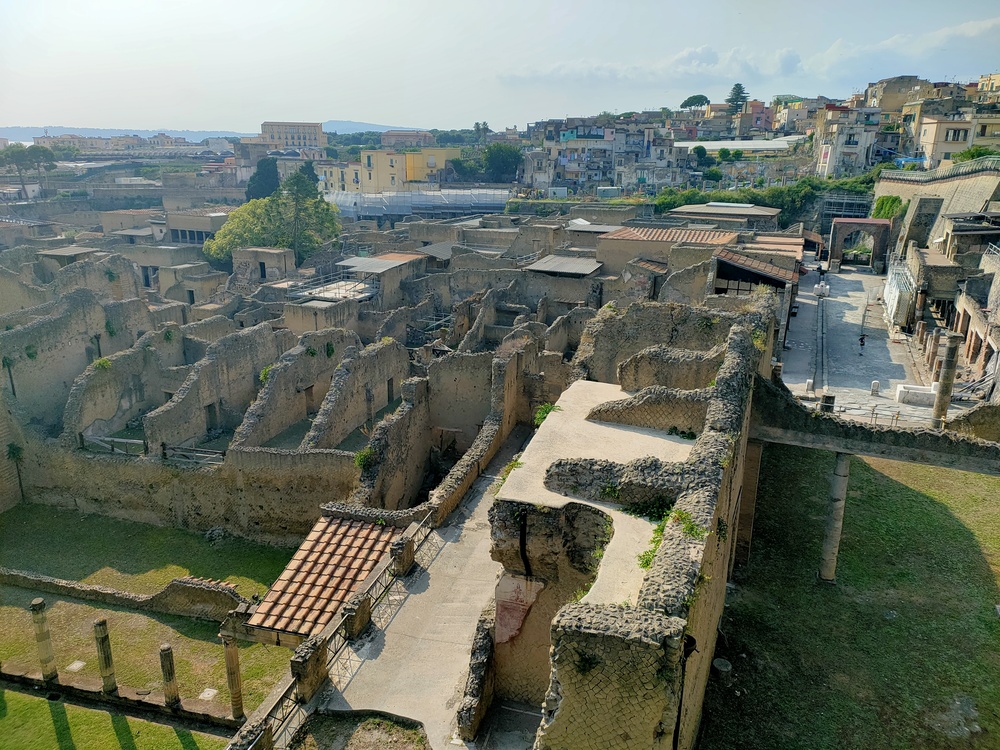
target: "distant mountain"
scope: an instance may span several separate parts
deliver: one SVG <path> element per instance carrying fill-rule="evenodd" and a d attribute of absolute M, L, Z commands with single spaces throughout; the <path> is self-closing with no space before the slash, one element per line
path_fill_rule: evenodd
<path fill-rule="evenodd" d="M 50 136 L 73 134 L 86 137 L 107 137 L 121 135 L 137 135 L 143 137 L 155 136 L 161 132 L 174 137 L 185 137 L 189 142 L 197 143 L 209 137 L 247 136 L 254 134 L 227 131 L 175 130 L 170 129 L 154 130 L 123 128 L 94 128 L 59 126 L 13 126 L 11 127 L 0 127 L 0 137 L 15 141 L 31 142 L 34 137 L 46 135 L 46 130 Z"/>
<path fill-rule="evenodd" d="M 179 130 L 169 129 L 156 130 L 125 128 L 93 128 L 69 126 L 53 126 L 18 126 L 0 127 L 0 137 L 13 141 L 31 142 L 34 137 L 47 134 L 53 136 L 71 134 L 88 137 L 107 137 L 121 135 L 137 135 L 143 137 L 155 136 L 161 132 L 174 137 L 185 137 L 189 142 L 197 143 L 209 137 L 236 137 L 256 135 L 252 133 L 230 131 Z M 344 134 L 368 131 L 383 132 L 390 130 L 419 130 L 419 128 L 381 125 L 372 123 L 353 121 L 332 120 L 322 123 L 324 132 Z"/>
<path fill-rule="evenodd" d="M 364 122 L 331 120 L 323 123 L 323 131 L 329 133 L 347 134 L 367 131 L 382 132 L 390 130 L 419 130 L 422 128 L 391 126 Z"/>

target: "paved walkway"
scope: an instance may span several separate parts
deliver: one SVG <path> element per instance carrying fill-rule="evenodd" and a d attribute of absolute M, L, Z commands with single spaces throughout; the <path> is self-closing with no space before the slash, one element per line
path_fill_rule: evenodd
<path fill-rule="evenodd" d="M 836 411 L 839 416 L 867 423 L 889 424 L 895 419 L 901 427 L 926 427 L 930 425 L 932 407 L 897 403 L 894 399 L 896 386 L 905 383 L 927 386 L 931 381 L 918 344 L 908 335 L 887 331 L 881 299 L 886 277 L 871 273 L 869 269 L 848 269 L 838 274 L 825 274 L 831 294 L 820 303 L 812 290 L 819 276 L 813 271 L 803 277 L 798 298 L 798 315 L 790 319 L 783 361 L 782 379 L 794 394 L 803 398 L 817 398 L 824 393 L 836 395 Z M 953 403 L 949 410 L 950 417 L 972 404 Z M 871 396 L 872 381 L 879 381 L 879 395 Z M 812 378 L 815 394 L 806 391 L 806 382 Z M 862 351 L 858 339 L 863 332 L 867 337 Z"/>
<path fill-rule="evenodd" d="M 453 739 L 455 712 L 465 684 L 474 632 L 480 613 L 493 597 L 500 566 L 490 558 L 490 528 L 487 513 L 494 496 L 489 490 L 503 466 L 511 460 L 531 432 L 525 428 L 517 428 L 481 477 L 477 480 L 448 524 L 433 531 L 418 554 L 416 571 L 395 585 L 373 616 L 375 625 L 366 637 L 348 647 L 344 659 L 331 673 L 335 688 L 323 709 L 375 709 L 421 721 L 435 750 L 463 745 Z"/>

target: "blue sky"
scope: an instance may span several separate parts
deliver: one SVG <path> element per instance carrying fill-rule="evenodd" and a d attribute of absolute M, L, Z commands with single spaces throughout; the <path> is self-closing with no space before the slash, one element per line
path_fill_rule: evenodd
<path fill-rule="evenodd" d="M 692 2 L 621 0 L 558 2 L 550 0 L 407 0 L 380 2 L 264 0 L 0 0 L 0 126 L 61 124 L 94 127 L 256 130 L 262 120 L 356 120 L 395 125 L 450 128 L 485 120 L 495 129 L 543 118 L 678 105 L 689 93 L 702 93 L 719 102 L 737 80 L 755 97 L 767 100 L 780 93 L 845 97 L 871 81 L 897 74 L 913 74 L 934 80 L 974 80 L 981 74 L 1000 70 L 1000 1 L 968 0 L 953 4 L 924 0 L 828 5 L 778 0 Z"/>

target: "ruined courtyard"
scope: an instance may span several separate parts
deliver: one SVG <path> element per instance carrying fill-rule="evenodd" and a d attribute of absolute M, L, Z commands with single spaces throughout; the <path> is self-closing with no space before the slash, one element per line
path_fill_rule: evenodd
<path fill-rule="evenodd" d="M 207 730 L 235 750 L 291 748 L 311 718 L 375 712 L 420 723 L 431 747 L 692 748 L 715 731 L 742 681 L 766 668 L 741 664 L 737 628 L 759 616 L 755 575 L 779 575 L 781 513 L 796 512 L 782 485 L 786 462 L 809 463 L 813 484 L 787 470 L 809 500 L 810 547 L 791 559 L 802 598 L 862 588 L 859 556 L 876 524 L 851 518 L 885 489 L 875 472 L 940 467 L 977 476 L 987 505 L 1000 470 L 995 343 L 1000 250 L 968 227 L 1000 212 L 1000 169 L 915 182 L 906 173 L 884 173 L 876 190 L 907 193 L 908 212 L 870 230 L 873 253 L 848 258 L 837 237 L 810 239 L 802 225 L 754 227 L 730 216 L 755 207 L 714 204 L 716 219 L 649 218 L 626 206 L 580 205 L 564 216 L 485 215 L 346 223 L 342 237 L 298 267 L 290 249 L 243 247 L 225 271 L 190 257 L 190 249 L 96 238 L 85 246 L 45 237 L 0 253 L 0 442 L 8 454 L 0 464 L 0 679 L 12 685 L 171 726 Z M 764 559 L 756 561 L 755 518 L 765 518 Z M 978 694 L 979 725 L 1000 730 Z M 871 608 L 906 615 L 906 604 Z"/>

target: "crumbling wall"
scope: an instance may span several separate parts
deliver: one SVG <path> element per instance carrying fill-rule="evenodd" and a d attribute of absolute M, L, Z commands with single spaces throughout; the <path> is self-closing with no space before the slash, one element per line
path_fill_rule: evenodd
<path fill-rule="evenodd" d="M 400 307 L 388 313 L 383 319 L 373 338 L 377 340 L 387 337 L 393 338 L 405 345 L 408 340 L 408 328 L 419 328 L 419 320 L 428 318 L 436 312 L 436 304 L 433 297 L 428 297 L 415 306 Z"/>
<path fill-rule="evenodd" d="M 496 696 L 502 699 L 541 704 L 549 683 L 549 630 L 554 616 L 561 607 L 581 596 L 595 579 L 599 566 L 599 553 L 609 538 L 610 517 L 596 508 L 573 502 L 559 508 L 496 500 L 489 510 L 491 529 L 491 557 L 504 566 L 496 592 L 496 625 L 494 655 Z"/>
<path fill-rule="evenodd" d="M 658 302 L 674 302 L 695 305 L 700 304 L 710 290 L 708 286 L 712 271 L 713 261 L 707 260 L 673 272 L 665 279 L 658 295 Z"/>
<path fill-rule="evenodd" d="M 358 331 L 360 304 L 357 300 L 349 299 L 336 302 L 313 300 L 301 303 L 285 303 L 283 316 L 288 329 L 297 335 L 310 331 L 316 331 L 332 328 Z"/>
<path fill-rule="evenodd" d="M 173 446 L 196 444 L 212 429 L 233 429 L 241 423 L 246 409 L 255 396 L 259 385 L 259 374 L 264 367 L 274 362 L 291 343 L 291 335 L 284 331 L 276 332 L 267 323 L 228 335 L 209 346 L 204 358 L 198 361 L 184 383 L 169 402 L 143 417 L 143 424 L 148 443 L 155 448 L 164 444 Z"/>
<path fill-rule="evenodd" d="M 116 353 L 102 361 L 99 366 L 93 363 L 75 380 L 66 403 L 63 419 L 64 441 L 69 445 L 76 445 L 79 434 L 106 436 L 125 428 L 129 421 L 164 404 L 186 378 L 190 368 L 183 366 L 183 343 L 177 326 L 171 326 L 164 331 L 147 333 L 132 348 Z"/>
<path fill-rule="evenodd" d="M 98 260 L 87 259 L 70 264 L 57 271 L 51 285 L 52 293 L 56 298 L 77 289 L 87 289 L 94 293 L 99 300 L 121 300 L 142 297 L 143 289 L 134 265 L 127 259 L 120 255 L 112 254 Z"/>
<path fill-rule="evenodd" d="M 545 336 L 545 348 L 550 351 L 560 352 L 564 354 L 577 351 L 587 323 L 598 313 L 594 309 L 587 307 L 578 307 L 557 318 L 548 329 Z"/>
<path fill-rule="evenodd" d="M 707 351 L 683 349 L 662 345 L 656 345 L 646 348 L 622 362 L 618 367 L 618 379 L 624 391 L 635 391 L 653 385 L 684 390 L 690 390 L 708 387 L 715 379 L 716 374 L 724 359 L 726 346 L 720 344 Z"/>
<path fill-rule="evenodd" d="M 463 452 L 471 446 L 490 411 L 492 365 L 493 355 L 490 351 L 477 354 L 454 353 L 433 361 L 428 367 L 430 420 L 433 427 L 454 439 L 456 449 Z"/>
<path fill-rule="evenodd" d="M 10 407 L 16 409 L 23 420 L 41 425 L 55 434 L 60 433 L 63 410 L 74 380 L 94 359 L 131 347 L 135 343 L 137 329 L 143 322 L 144 305 L 138 300 L 101 304 L 90 290 L 79 289 L 64 296 L 59 304 L 46 310 L 46 314 L 11 330 L 0 331 L 0 347 L 8 377 L 0 379 Z"/>
<path fill-rule="evenodd" d="M 647 347 L 658 345 L 697 350 L 708 350 L 726 341 L 735 314 L 716 313 L 676 304 L 636 303 L 621 311 L 606 307 L 590 322 L 584 333 L 573 365 L 583 378 L 614 384 L 618 382 L 618 365 Z"/>
<path fill-rule="evenodd" d="M 360 347 L 360 340 L 354 332 L 338 329 L 329 329 L 319 332 L 307 332 L 301 336 L 297 345 L 285 353 L 270 367 L 264 384 L 234 435 L 231 447 L 254 447 L 262 445 L 298 421 L 317 411 L 329 389 L 332 377 L 347 350 Z"/>
<path fill-rule="evenodd" d="M 995 403 L 982 403 L 972 409 L 964 411 L 958 416 L 946 421 L 946 429 L 977 438 L 993 442 L 1000 442 L 1000 407 Z"/>
<path fill-rule="evenodd" d="M 370 419 L 390 402 L 390 382 L 393 401 L 398 395 L 400 386 L 409 374 L 409 356 L 404 346 L 393 340 L 384 340 L 371 345 L 359 352 L 349 347 L 345 349 L 343 359 L 334 374 L 332 382 L 309 432 L 302 443 L 304 448 L 336 448 L 350 433 Z"/>
<path fill-rule="evenodd" d="M 6 460 L 8 446 L 13 444 L 23 447 L 24 443 L 18 427 L 7 408 L 4 399 L 4 395 L 0 391 L 0 445 L 3 451 L 5 460 L 0 461 L 0 513 L 16 505 L 21 500 L 20 493 L 17 466 L 13 460 Z"/>
<path fill-rule="evenodd" d="M 48 290 L 23 282 L 18 274 L 5 268 L 0 267 L 0 316 L 14 311 L 37 306 L 51 300 L 51 294 Z"/>

